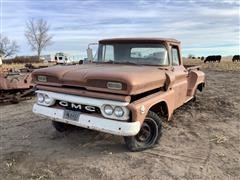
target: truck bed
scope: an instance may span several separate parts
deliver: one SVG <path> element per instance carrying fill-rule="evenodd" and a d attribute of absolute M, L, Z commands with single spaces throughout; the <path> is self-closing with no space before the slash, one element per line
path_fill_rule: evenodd
<path fill-rule="evenodd" d="M 196 65 L 184 65 L 184 67 L 188 70 L 200 70 L 200 67 L 202 66 Z"/>

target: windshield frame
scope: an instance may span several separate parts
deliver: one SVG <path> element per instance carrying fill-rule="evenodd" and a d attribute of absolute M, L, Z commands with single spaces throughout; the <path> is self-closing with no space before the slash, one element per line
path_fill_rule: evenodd
<path fill-rule="evenodd" d="M 130 43 L 122 42 L 105 42 L 103 43 L 99 43 L 98 46 L 96 54 L 95 54 L 93 62 L 96 63 L 116 64 L 121 64 L 136 65 L 157 66 L 161 66 L 166 67 L 164 66 L 169 66 L 171 65 L 169 56 L 169 52 L 166 43 L 162 42 L 155 43 L 157 42 L 151 43 L 153 42 L 149 43 L 139 42 L 138 43 L 134 42 Z M 159 47 L 164 48 L 165 52 L 167 53 L 166 58 L 166 64 L 160 64 L 138 63 L 135 64 L 135 63 L 128 61 L 113 61 L 115 60 L 109 61 L 104 61 L 100 60 L 100 58 L 102 54 L 102 50 L 103 46 L 109 45 L 113 45 L 115 44 L 131 44 L 142 45 L 146 44 L 155 45 L 159 45 Z"/>

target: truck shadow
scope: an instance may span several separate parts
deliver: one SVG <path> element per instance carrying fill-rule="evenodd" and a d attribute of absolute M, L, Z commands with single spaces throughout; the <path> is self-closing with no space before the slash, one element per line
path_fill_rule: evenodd
<path fill-rule="evenodd" d="M 110 153 L 120 153 L 128 151 L 124 144 L 123 137 L 113 135 L 96 131 L 88 129 L 83 128 L 73 127 L 71 130 L 63 133 L 58 132 L 53 129 L 51 132 L 50 136 L 48 136 L 48 139 L 53 142 L 59 144 L 59 142 L 64 142 L 65 145 L 68 150 L 72 149 L 73 151 L 78 150 L 76 151 L 81 151 L 81 153 L 86 152 L 87 154 L 92 153 L 96 154 L 101 153 L 107 154 Z"/>

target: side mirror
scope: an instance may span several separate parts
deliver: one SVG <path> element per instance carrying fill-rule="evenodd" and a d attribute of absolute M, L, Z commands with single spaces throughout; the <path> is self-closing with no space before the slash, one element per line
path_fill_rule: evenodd
<path fill-rule="evenodd" d="M 93 51 L 91 47 L 90 49 L 90 46 L 97 45 L 99 44 L 97 43 L 90 43 L 89 45 L 88 43 L 87 54 L 87 60 L 90 62 L 94 61 L 93 60 Z"/>
<path fill-rule="evenodd" d="M 93 60 L 93 56 L 92 49 L 88 47 L 87 50 L 87 57 L 88 61 L 92 62 Z"/>

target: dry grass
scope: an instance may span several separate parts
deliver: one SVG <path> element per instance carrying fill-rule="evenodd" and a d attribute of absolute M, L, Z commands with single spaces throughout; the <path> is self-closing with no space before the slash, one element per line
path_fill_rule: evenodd
<path fill-rule="evenodd" d="M 234 62 L 234 63 L 228 59 L 225 59 L 223 58 L 220 63 L 216 62 L 212 63 L 211 61 L 211 63 L 207 62 L 209 63 L 205 63 L 202 61 L 197 59 L 191 60 L 193 59 L 184 59 L 183 61 L 184 65 L 199 65 L 204 69 L 214 70 L 219 71 L 236 71 L 240 72 L 240 62 Z"/>
<path fill-rule="evenodd" d="M 2 67 L 4 69 L 12 69 L 10 68 L 19 69 L 24 68 L 24 66 L 25 64 L 20 63 L 16 64 L 18 63 L 14 63 L 12 64 L 3 64 Z"/>
<path fill-rule="evenodd" d="M 3 64 L 1 68 L 4 69 L 12 69 L 10 68 L 16 69 L 20 69 L 25 67 L 25 64 L 23 63 L 14 63 L 12 64 Z M 36 67 L 43 66 L 51 66 L 55 64 L 56 63 L 32 63 L 32 65 Z"/>

